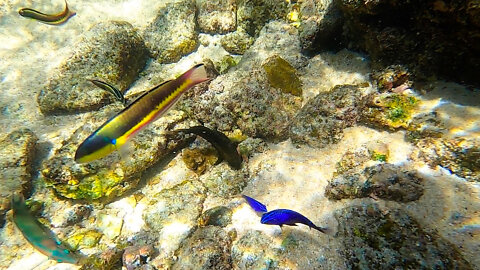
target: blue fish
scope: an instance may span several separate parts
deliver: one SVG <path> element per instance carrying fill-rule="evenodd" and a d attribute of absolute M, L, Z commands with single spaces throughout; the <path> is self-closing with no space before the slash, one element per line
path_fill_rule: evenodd
<path fill-rule="evenodd" d="M 242 195 L 253 210 L 257 212 L 267 212 L 267 209 L 265 205 L 254 199 L 248 196 L 244 195 Z"/>
<path fill-rule="evenodd" d="M 323 233 L 327 233 L 327 228 L 318 227 L 306 217 L 299 213 L 292 210 L 286 209 L 277 209 L 263 214 L 261 218 L 261 224 L 279 225 L 281 228 L 283 225 L 296 226 L 296 223 L 304 224 L 319 231 Z"/>

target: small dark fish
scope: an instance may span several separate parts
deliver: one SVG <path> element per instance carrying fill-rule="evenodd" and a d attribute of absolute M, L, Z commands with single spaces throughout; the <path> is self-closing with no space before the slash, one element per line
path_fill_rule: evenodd
<path fill-rule="evenodd" d="M 277 209 L 263 214 L 261 220 L 261 224 L 279 225 L 281 227 L 284 225 L 294 226 L 298 223 L 304 224 L 319 231 L 323 233 L 327 233 L 327 229 L 317 226 L 306 217 L 299 213 L 292 210 L 286 209 Z"/>
<path fill-rule="evenodd" d="M 54 259 L 59 262 L 64 262 L 74 264 L 78 263 L 78 259 L 65 247 L 62 244 L 51 231 L 42 225 L 30 212 L 26 206 L 22 195 L 14 194 L 13 193 L 11 202 L 13 211 L 13 221 L 26 239 L 33 246 L 40 252 L 52 259 Z"/>
<path fill-rule="evenodd" d="M 115 98 L 121 102 L 122 102 L 123 105 L 126 105 L 126 100 L 124 96 L 121 91 L 120 91 L 115 87 L 108 83 L 99 80 L 93 79 L 88 80 L 98 87 L 113 94 Z"/>
<path fill-rule="evenodd" d="M 23 8 L 19 10 L 19 14 L 23 17 L 25 17 L 35 19 L 46 24 L 53 25 L 60 25 L 64 23 L 76 14 L 76 13 L 70 10 L 69 10 L 67 2 L 65 1 L 65 7 L 64 11 L 61 12 L 56 14 L 45 14 L 36 10 L 28 8 Z"/>
<path fill-rule="evenodd" d="M 241 168 L 242 158 L 237 150 L 237 144 L 233 142 L 225 135 L 219 131 L 213 130 L 203 126 L 197 126 L 186 129 L 175 130 L 178 132 L 188 133 L 192 133 L 202 137 L 213 145 L 218 152 L 221 158 L 227 161 L 228 164 L 233 168 L 237 170 Z"/>
<path fill-rule="evenodd" d="M 254 199 L 248 196 L 244 195 L 242 195 L 253 210 L 257 212 L 267 212 L 267 209 L 265 205 Z"/>

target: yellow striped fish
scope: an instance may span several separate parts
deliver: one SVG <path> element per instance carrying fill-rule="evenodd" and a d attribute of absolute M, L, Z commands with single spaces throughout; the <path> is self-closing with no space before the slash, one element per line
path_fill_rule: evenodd
<path fill-rule="evenodd" d="M 65 10 L 57 14 L 45 14 L 36 10 L 29 8 L 23 8 L 19 10 L 19 14 L 23 17 L 25 17 L 35 19 L 46 24 L 55 25 L 60 25 L 64 23 L 69 19 L 75 15 L 76 13 L 70 10 L 69 9 L 66 0 L 65 1 Z"/>
<path fill-rule="evenodd" d="M 165 82 L 153 88 L 141 96 L 116 115 L 106 122 L 86 139 L 78 148 L 75 155 L 75 161 L 79 163 L 89 162 L 106 156 L 123 145 L 138 132 L 161 116 L 178 101 L 182 94 L 195 85 L 208 80 L 207 74 L 203 63 L 195 66 L 174 80 Z"/>

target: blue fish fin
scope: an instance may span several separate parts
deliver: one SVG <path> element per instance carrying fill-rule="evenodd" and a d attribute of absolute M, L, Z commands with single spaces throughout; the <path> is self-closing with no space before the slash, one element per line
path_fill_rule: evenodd
<path fill-rule="evenodd" d="M 250 197 L 245 195 L 242 195 L 243 197 L 254 211 L 261 212 L 267 212 L 267 209 L 265 205 L 258 201 L 253 198 Z"/>

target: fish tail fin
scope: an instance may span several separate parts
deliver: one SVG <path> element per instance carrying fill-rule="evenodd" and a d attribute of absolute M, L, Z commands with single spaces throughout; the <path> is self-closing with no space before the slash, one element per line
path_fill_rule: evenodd
<path fill-rule="evenodd" d="M 184 74 L 184 78 L 187 79 L 191 80 L 193 85 L 203 82 L 209 79 L 207 73 L 206 69 L 204 65 L 205 64 L 198 64 L 193 67 Z"/>
<path fill-rule="evenodd" d="M 325 227 L 321 227 L 314 225 L 310 228 L 313 228 L 325 234 L 329 234 L 328 235 L 332 233 L 332 232 L 329 228 Z"/>

